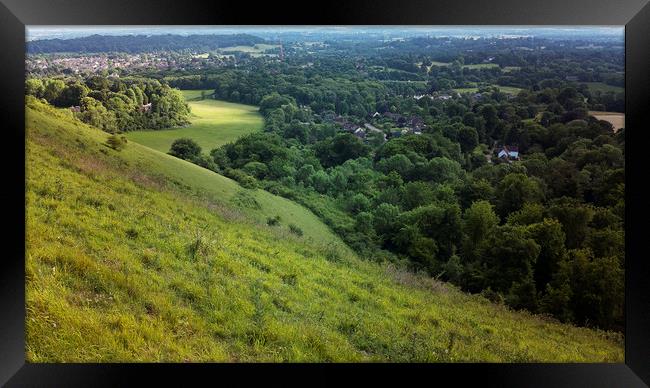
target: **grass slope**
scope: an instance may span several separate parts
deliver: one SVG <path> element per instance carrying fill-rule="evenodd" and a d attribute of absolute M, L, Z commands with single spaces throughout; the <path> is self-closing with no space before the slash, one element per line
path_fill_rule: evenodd
<path fill-rule="evenodd" d="M 263 121 L 257 107 L 253 106 L 227 102 L 210 99 L 200 100 L 200 91 L 182 91 L 190 106 L 192 114 L 190 127 L 151 131 L 152 130 L 128 132 L 127 138 L 162 152 L 168 152 L 174 140 L 183 137 L 187 137 L 196 141 L 202 148 L 204 153 L 209 153 L 210 150 L 251 132 L 260 131 L 263 125 Z M 206 91 L 207 95 L 213 91 Z"/>
<path fill-rule="evenodd" d="M 258 225 L 237 210 L 213 201 L 209 195 L 192 195 L 194 189 L 169 185 L 160 168 L 183 169 L 162 154 L 131 142 L 120 153 L 104 146 L 106 134 L 68 118 L 69 114 L 32 102 L 27 110 L 27 158 L 26 357 L 29 362 L 198 361 L 623 361 L 622 339 L 611 334 L 561 324 L 524 313 L 516 313 L 475 296 L 466 295 L 449 286 L 386 266 L 357 259 L 354 255 L 318 245 L 276 228 Z M 165 159 L 164 165 L 149 165 L 149 158 Z"/>

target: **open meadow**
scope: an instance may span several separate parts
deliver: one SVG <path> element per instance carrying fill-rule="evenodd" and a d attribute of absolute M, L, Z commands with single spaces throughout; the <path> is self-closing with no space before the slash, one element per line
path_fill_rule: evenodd
<path fill-rule="evenodd" d="M 207 154 L 212 149 L 234 140 L 246 134 L 262 130 L 263 121 L 255 106 L 220 101 L 209 98 L 200 100 L 201 91 L 195 90 L 188 90 L 183 93 L 191 109 L 191 123 L 189 127 L 159 130 L 134 131 L 127 134 L 128 139 L 162 152 L 168 152 L 174 140 L 185 137 L 195 140 Z M 213 91 L 209 90 L 204 92 L 208 95 Z"/>

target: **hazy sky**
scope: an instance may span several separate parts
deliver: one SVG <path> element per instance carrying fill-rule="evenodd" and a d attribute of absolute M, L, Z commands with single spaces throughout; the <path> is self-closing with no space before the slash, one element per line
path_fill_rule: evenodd
<path fill-rule="evenodd" d="M 26 26 L 26 40 L 47 39 L 55 38 L 66 39 L 87 36 L 95 34 L 106 35 L 146 35 L 169 34 L 187 35 L 194 34 L 218 34 L 249 33 L 261 36 L 275 36 L 290 33 L 322 33 L 346 33 L 400 35 L 462 36 L 532 36 L 547 37 L 580 38 L 598 37 L 603 38 L 623 39 L 624 33 L 624 26 L 545 26 L 541 27 L 527 26 L 432 26 L 428 27 L 418 26 L 290 26 L 283 27 L 270 26 Z"/>

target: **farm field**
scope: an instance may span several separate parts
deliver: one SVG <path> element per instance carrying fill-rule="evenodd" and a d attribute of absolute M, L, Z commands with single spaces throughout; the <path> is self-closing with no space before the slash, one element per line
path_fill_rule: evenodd
<path fill-rule="evenodd" d="M 461 67 L 468 69 L 481 69 L 498 68 L 499 66 L 498 64 L 492 63 L 485 63 L 481 64 L 474 64 L 464 65 Z"/>
<path fill-rule="evenodd" d="M 621 93 L 625 92 L 623 87 L 609 85 L 601 82 L 585 82 L 586 86 L 587 84 L 591 92 L 595 92 L 599 91 L 602 92 L 610 92 Z"/>
<path fill-rule="evenodd" d="M 387 265 L 358 259 L 354 254 L 339 247 L 321 222 L 318 238 L 310 240 L 304 222 L 305 235 L 299 238 L 284 227 L 292 220 L 290 211 L 283 211 L 280 226 L 268 226 L 251 218 L 259 209 L 254 205 L 247 211 L 226 198 L 231 192 L 249 205 L 258 202 L 262 209 L 272 200 L 274 211 L 279 211 L 278 197 L 240 188 L 236 183 L 209 171 L 130 141 L 121 152 L 105 146 L 108 134 L 73 119 L 69 111 L 54 109 L 30 98 L 26 109 L 27 159 L 26 358 L 28 362 L 187 362 L 316 361 L 533 362 L 622 362 L 624 353 L 621 335 L 562 324 L 551 319 L 511 310 L 480 297 L 462 293 L 452 286 Z M 309 214 L 303 208 L 287 201 L 286 207 Z"/>
<path fill-rule="evenodd" d="M 270 49 L 279 47 L 279 45 L 267 44 L 256 44 L 253 46 L 237 46 L 225 47 L 218 50 L 224 52 L 230 52 L 235 51 L 254 54 L 261 54 Z"/>
<path fill-rule="evenodd" d="M 613 125 L 615 133 L 620 129 L 625 127 L 625 113 L 615 112 L 591 111 L 588 113 L 593 116 L 599 120 L 604 120 L 609 122 Z"/>
<path fill-rule="evenodd" d="M 515 95 L 519 93 L 522 89 L 520 88 L 505 86 L 491 85 L 498 88 L 502 92 Z M 452 89 L 455 91 L 459 93 L 475 93 L 479 91 L 479 87 L 473 87 L 469 88 L 458 88 Z"/>
<path fill-rule="evenodd" d="M 212 149 L 234 140 L 248 133 L 260 131 L 263 125 L 263 120 L 255 106 L 245 105 L 210 99 L 200 100 L 201 90 L 187 90 L 182 92 L 191 107 L 191 125 L 187 127 L 154 131 L 152 130 L 130 132 L 126 135 L 128 139 L 164 153 L 168 152 L 174 140 L 183 137 L 191 138 L 201 146 L 204 153 L 208 153 Z M 209 94 L 213 91 L 209 90 L 205 94 Z"/>
<path fill-rule="evenodd" d="M 498 68 L 499 66 L 498 64 L 494 63 L 484 63 L 482 64 L 469 64 L 460 66 L 463 68 L 470 69 L 479 69 Z M 448 66 L 451 64 L 450 63 L 434 61 L 428 66 L 427 65 L 427 69 L 430 73 L 432 65 L 433 66 Z"/>

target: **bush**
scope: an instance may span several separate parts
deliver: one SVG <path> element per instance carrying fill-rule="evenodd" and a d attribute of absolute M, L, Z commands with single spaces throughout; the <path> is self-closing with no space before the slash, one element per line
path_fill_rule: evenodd
<path fill-rule="evenodd" d="M 298 236 L 302 236 L 303 234 L 303 232 L 301 228 L 294 224 L 289 224 L 289 228 L 290 232 Z"/>
<path fill-rule="evenodd" d="M 195 160 L 200 157 L 201 152 L 201 148 L 194 140 L 187 138 L 180 138 L 175 140 L 172 144 L 170 149 L 169 154 L 176 157 L 187 160 Z"/>
<path fill-rule="evenodd" d="M 120 151 L 126 147 L 127 141 L 127 140 L 125 136 L 119 136 L 115 134 L 112 135 L 107 138 L 107 145 L 111 148 L 115 150 Z"/>
<path fill-rule="evenodd" d="M 252 176 L 248 174 L 241 170 L 229 168 L 225 170 L 225 175 L 238 182 L 242 187 L 250 189 L 254 189 L 258 187 L 258 181 Z"/>
<path fill-rule="evenodd" d="M 275 226 L 279 225 L 280 218 L 281 217 L 277 215 L 274 217 L 268 217 L 267 220 L 267 225 L 271 226 Z"/>

